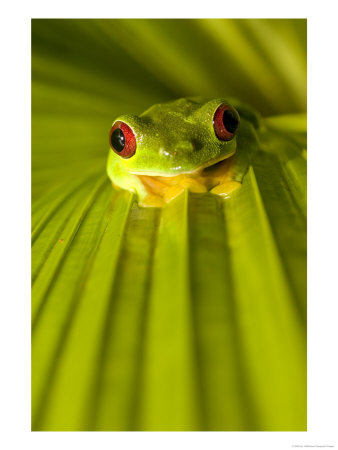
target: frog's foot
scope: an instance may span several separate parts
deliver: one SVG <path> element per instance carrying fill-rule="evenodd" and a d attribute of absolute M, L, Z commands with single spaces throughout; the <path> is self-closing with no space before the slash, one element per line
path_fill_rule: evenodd
<path fill-rule="evenodd" d="M 237 181 L 231 180 L 229 180 L 222 183 L 213 188 L 210 192 L 213 194 L 221 196 L 225 198 L 229 197 L 230 194 L 241 186 L 241 183 Z"/>
<path fill-rule="evenodd" d="M 153 176 L 139 175 L 138 177 L 142 183 L 146 193 L 140 201 L 140 206 L 157 207 L 163 207 L 173 199 L 179 195 L 185 190 L 195 193 L 202 193 L 209 192 L 226 198 L 236 189 L 242 184 L 238 181 L 233 180 L 232 162 L 227 160 L 196 174 L 185 174 L 169 177 Z"/>
<path fill-rule="evenodd" d="M 163 197 L 156 195 L 149 194 L 141 201 L 139 201 L 139 205 L 145 207 L 161 207 L 165 206 L 165 202 L 163 198 Z"/>
<path fill-rule="evenodd" d="M 198 193 L 207 192 L 207 187 L 204 183 L 204 180 L 200 179 L 192 178 L 186 175 L 178 175 L 180 176 L 170 177 L 146 176 L 139 176 L 139 178 L 142 182 L 145 188 L 147 193 L 140 203 L 141 206 L 158 207 L 162 207 L 180 194 L 186 189 L 192 192 Z"/>
<path fill-rule="evenodd" d="M 163 200 L 164 198 L 165 203 L 168 203 L 173 199 L 179 195 L 184 191 L 184 187 L 183 187 L 179 185 L 174 185 L 170 187 L 169 187 L 164 195 Z"/>
<path fill-rule="evenodd" d="M 168 187 L 163 197 L 166 203 L 168 203 L 174 198 L 182 193 L 186 189 L 190 191 L 190 192 L 199 193 L 207 192 L 207 188 L 203 181 L 203 180 L 190 177 L 189 176 L 181 175 L 182 176 L 167 178 L 166 180 Z"/>

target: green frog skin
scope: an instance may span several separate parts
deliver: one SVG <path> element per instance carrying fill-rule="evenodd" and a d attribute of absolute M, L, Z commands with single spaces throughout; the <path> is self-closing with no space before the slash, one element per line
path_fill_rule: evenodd
<path fill-rule="evenodd" d="M 129 114 L 119 116 L 114 122 L 109 135 L 110 150 L 107 165 L 107 173 L 115 187 L 125 189 L 135 193 L 141 206 L 163 206 L 186 189 L 195 192 L 209 192 L 226 197 L 240 185 L 249 166 L 251 158 L 258 147 L 256 129 L 259 125 L 259 115 L 246 105 L 234 99 L 219 98 L 210 100 L 197 97 L 193 98 L 183 98 L 163 104 L 155 104 L 139 116 Z"/>

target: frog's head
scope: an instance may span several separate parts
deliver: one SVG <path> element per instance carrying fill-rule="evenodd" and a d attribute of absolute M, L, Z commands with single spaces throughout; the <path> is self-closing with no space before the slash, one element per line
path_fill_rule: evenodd
<path fill-rule="evenodd" d="M 168 103 L 154 105 L 139 116 L 131 115 L 123 115 L 117 118 L 111 130 L 109 140 L 114 156 L 121 159 L 121 163 L 129 172 L 137 174 L 171 176 L 186 173 L 191 173 L 216 163 L 234 154 L 236 150 L 236 135 L 239 125 L 239 116 L 236 110 L 227 103 L 223 98 L 206 101 L 196 98 L 194 99 L 180 99 Z"/>

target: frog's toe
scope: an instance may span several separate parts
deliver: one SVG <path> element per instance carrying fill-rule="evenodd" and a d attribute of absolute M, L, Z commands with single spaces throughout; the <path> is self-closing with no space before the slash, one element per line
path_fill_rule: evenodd
<path fill-rule="evenodd" d="M 200 193 L 207 192 L 207 188 L 206 188 L 205 184 L 202 183 L 193 178 L 186 177 L 186 178 L 181 181 L 180 184 L 183 188 L 189 189 L 189 191 L 196 193 Z"/>
<path fill-rule="evenodd" d="M 216 195 L 219 195 L 223 197 L 228 197 L 230 194 L 241 186 L 241 183 L 237 181 L 231 180 L 230 180 L 218 185 L 211 190 L 210 192 Z"/>
<path fill-rule="evenodd" d="M 184 187 L 183 187 L 179 185 L 174 185 L 168 189 L 167 190 L 163 197 L 166 203 L 168 203 L 174 198 L 181 194 L 184 190 Z"/>
<path fill-rule="evenodd" d="M 153 195 L 152 194 L 148 195 L 140 201 L 139 200 L 139 205 L 143 207 L 162 207 L 166 204 L 165 203 L 162 197 L 157 195 Z"/>

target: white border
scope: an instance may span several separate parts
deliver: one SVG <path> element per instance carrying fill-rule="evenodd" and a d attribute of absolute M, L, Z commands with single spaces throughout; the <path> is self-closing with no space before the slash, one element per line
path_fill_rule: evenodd
<path fill-rule="evenodd" d="M 279 4 L 270 1 L 202 2 L 171 1 L 165 11 L 159 2 L 68 1 L 62 0 L 57 2 L 27 1 L 8 3 L 1 13 L 1 35 L 2 145 L 1 200 L 2 274 L 1 319 L 1 419 L 1 447 L 5 449 L 53 449 L 81 447 L 82 449 L 141 448 L 167 449 L 192 447 L 196 448 L 237 449 L 255 448 L 264 449 L 283 449 L 298 445 L 337 445 L 337 391 L 336 336 L 337 322 L 337 235 L 338 231 L 337 196 L 337 156 L 338 150 L 336 134 L 338 116 L 336 112 L 337 98 L 337 21 L 333 1 L 310 2 L 284 1 Z M 281 432 L 269 433 L 72 433 L 30 433 L 30 330 L 28 320 L 30 316 L 29 282 L 30 166 L 28 150 L 30 139 L 30 17 L 170 17 L 249 17 L 308 18 L 308 94 L 309 116 L 308 120 L 309 138 L 309 208 L 308 323 L 309 327 L 308 380 L 308 432 L 298 433 Z"/>

